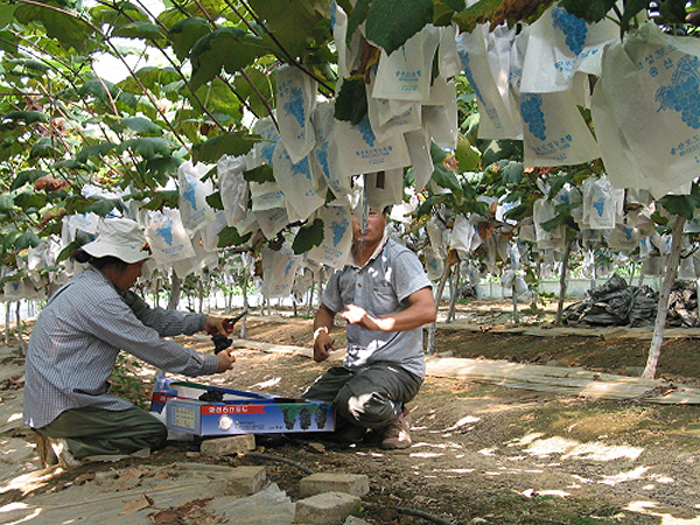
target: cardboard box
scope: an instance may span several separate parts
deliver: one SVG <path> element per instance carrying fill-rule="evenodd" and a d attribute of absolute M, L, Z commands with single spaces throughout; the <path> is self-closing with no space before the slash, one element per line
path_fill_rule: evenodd
<path fill-rule="evenodd" d="M 158 412 L 166 411 L 166 424 L 169 429 L 204 436 L 247 434 L 282 433 L 330 432 L 334 430 L 334 413 L 332 404 L 312 400 L 284 398 L 193 383 L 158 378 L 154 392 L 151 410 Z M 200 400 L 200 396 L 210 397 L 222 397 L 221 401 Z"/>

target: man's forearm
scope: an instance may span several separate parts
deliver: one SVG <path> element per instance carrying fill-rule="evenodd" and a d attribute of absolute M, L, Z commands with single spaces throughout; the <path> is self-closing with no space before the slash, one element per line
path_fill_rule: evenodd
<path fill-rule="evenodd" d="M 322 304 L 315 316 L 314 321 L 314 340 L 318 337 L 319 332 L 322 331 L 328 334 L 330 333 L 333 327 L 335 314 Z"/>

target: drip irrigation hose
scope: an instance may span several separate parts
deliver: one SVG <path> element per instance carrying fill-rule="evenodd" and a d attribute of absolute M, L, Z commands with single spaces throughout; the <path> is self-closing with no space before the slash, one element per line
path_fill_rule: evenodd
<path fill-rule="evenodd" d="M 293 466 L 297 468 L 303 472 L 308 475 L 314 474 L 314 471 L 304 465 L 300 463 L 283 457 L 260 453 L 245 453 L 244 456 L 256 458 L 265 459 L 273 461 L 285 463 Z"/>
<path fill-rule="evenodd" d="M 309 476 L 315 472 L 303 464 L 284 457 L 261 453 L 246 453 L 243 455 L 253 458 L 264 459 L 272 461 L 285 463 L 297 468 Z M 453 525 L 455 523 L 419 510 L 403 507 L 396 507 L 397 513 L 421 518 L 436 524 L 439 525 Z M 368 502 L 363 502 L 371 507 L 375 507 L 375 505 Z"/>

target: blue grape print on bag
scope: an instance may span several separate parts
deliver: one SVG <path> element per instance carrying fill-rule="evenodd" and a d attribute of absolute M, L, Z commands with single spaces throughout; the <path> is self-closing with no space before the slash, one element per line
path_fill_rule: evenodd
<path fill-rule="evenodd" d="M 542 103 L 542 99 L 541 95 L 535 94 L 528 94 L 526 93 L 521 95 L 521 115 L 523 120 L 527 125 L 530 132 L 537 138 L 542 141 L 546 141 L 546 127 L 544 115 L 541 109 Z"/>
<path fill-rule="evenodd" d="M 586 42 L 588 28 L 585 20 L 567 12 L 564 8 L 556 8 L 552 13 L 553 27 L 560 30 L 566 36 L 566 44 L 572 52 L 578 55 L 582 52 Z"/>
<path fill-rule="evenodd" d="M 333 233 L 333 246 L 336 247 L 340 243 L 344 236 L 350 225 L 350 224 L 347 218 L 345 218 L 341 221 L 332 221 L 330 227 Z"/>
<path fill-rule="evenodd" d="M 677 68 L 673 75 L 671 85 L 662 87 L 657 90 L 655 100 L 660 103 L 659 111 L 670 108 L 681 114 L 682 121 L 694 129 L 700 129 L 700 59 L 696 56 L 685 55 L 678 62 Z"/>
<path fill-rule="evenodd" d="M 293 87 L 290 91 L 290 100 L 284 104 L 284 111 L 294 116 L 300 126 L 304 127 L 305 121 L 305 115 L 302 90 L 298 87 Z"/>

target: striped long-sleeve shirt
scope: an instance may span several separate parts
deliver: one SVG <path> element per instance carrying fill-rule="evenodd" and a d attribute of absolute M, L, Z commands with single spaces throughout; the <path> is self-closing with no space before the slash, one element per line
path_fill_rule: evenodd
<path fill-rule="evenodd" d="M 171 310 L 130 307 L 100 270 L 90 268 L 79 274 L 54 293 L 41 313 L 32 332 L 27 352 L 23 412 L 23 422 L 34 428 L 40 428 L 50 423 L 65 410 L 84 407 L 93 407 L 111 410 L 123 410 L 131 407 L 131 403 L 107 393 L 108 382 L 120 349 L 163 370 L 193 377 L 217 372 L 218 360 L 216 355 L 205 355 L 163 338 L 183 334 L 189 335 L 204 328 L 205 315 L 180 312 Z"/>

